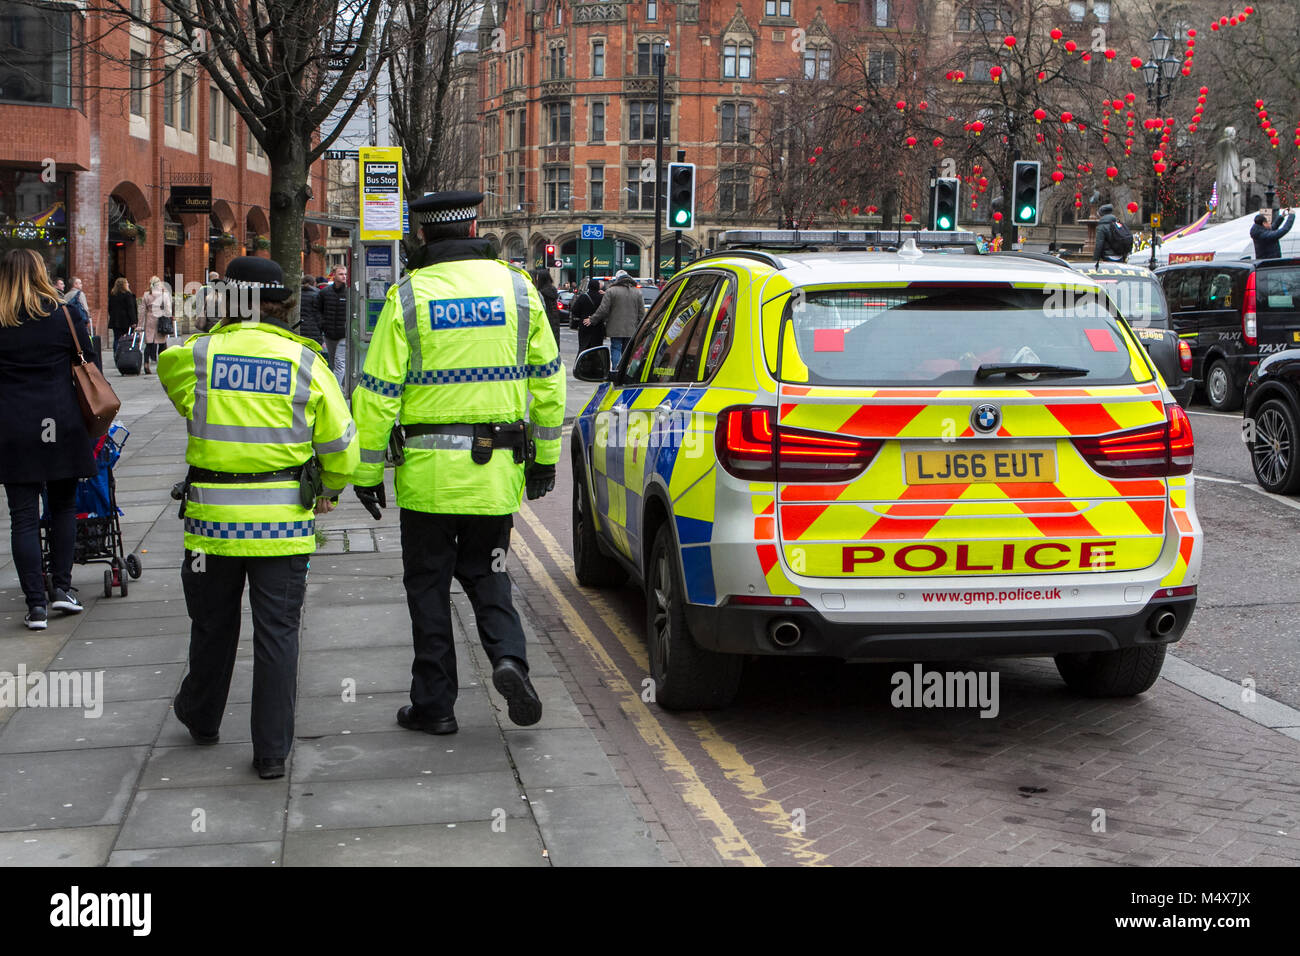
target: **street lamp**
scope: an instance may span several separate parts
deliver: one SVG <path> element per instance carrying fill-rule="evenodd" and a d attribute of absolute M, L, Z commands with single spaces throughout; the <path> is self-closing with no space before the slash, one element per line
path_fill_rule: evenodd
<path fill-rule="evenodd" d="M 1151 58 L 1140 68 L 1146 86 L 1148 102 L 1154 105 L 1157 115 L 1161 115 L 1165 102 L 1172 93 L 1173 84 L 1181 69 L 1181 60 L 1170 55 L 1173 39 L 1160 27 L 1150 41 Z M 1151 248 L 1149 268 L 1156 269 L 1157 222 L 1161 207 L 1158 181 L 1153 168 L 1152 177 Z"/>

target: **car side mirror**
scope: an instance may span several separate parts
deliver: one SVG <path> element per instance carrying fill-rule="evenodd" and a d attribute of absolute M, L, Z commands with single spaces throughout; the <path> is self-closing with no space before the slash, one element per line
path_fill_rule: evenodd
<path fill-rule="evenodd" d="M 584 351 L 578 355 L 574 365 L 573 374 L 575 378 L 580 381 L 599 383 L 610 381 L 611 377 L 611 355 L 609 346 L 599 346 Z"/>

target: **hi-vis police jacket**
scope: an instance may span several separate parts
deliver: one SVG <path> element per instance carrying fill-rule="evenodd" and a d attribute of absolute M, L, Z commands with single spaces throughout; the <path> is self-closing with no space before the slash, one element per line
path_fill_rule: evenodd
<path fill-rule="evenodd" d="M 565 405 L 565 374 L 541 298 L 526 273 L 492 257 L 491 246 L 482 239 L 436 241 L 426 247 L 426 264 L 390 290 L 371 340 L 360 382 L 351 399 L 361 444 L 361 464 L 352 481 L 360 487 L 381 483 L 390 431 L 399 415 L 403 426 L 418 424 L 458 425 L 531 419 L 538 464 L 557 463 Z M 490 461 L 480 466 L 471 460 L 471 430 L 450 428 L 446 432 L 407 436 L 404 465 L 397 468 L 396 489 L 399 507 L 429 513 L 493 515 L 513 514 L 520 508 L 525 472 L 509 448 L 495 448 Z"/>
<path fill-rule="evenodd" d="M 187 463 L 198 468 L 227 473 L 258 474 L 296 468 L 316 454 L 322 465 L 326 497 L 342 491 L 359 460 L 357 433 L 336 378 L 314 343 L 268 321 L 256 323 L 231 323 L 192 337 L 181 346 L 167 349 L 158 357 L 157 374 L 175 408 L 188 420 Z M 301 507 L 297 479 L 248 483 L 191 483 L 185 515 L 185 547 L 213 555 L 272 556 L 312 553 L 316 548 L 313 509 Z"/>

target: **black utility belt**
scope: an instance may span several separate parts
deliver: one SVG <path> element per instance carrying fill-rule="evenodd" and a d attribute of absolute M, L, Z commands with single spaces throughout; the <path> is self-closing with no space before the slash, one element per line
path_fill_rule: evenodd
<path fill-rule="evenodd" d="M 256 473 L 240 473 L 215 471 L 194 466 L 189 467 L 185 480 L 174 485 L 170 496 L 180 502 L 178 517 L 184 518 L 188 501 L 190 485 L 198 483 L 209 484 L 239 484 L 278 481 L 297 481 L 299 485 L 299 503 L 304 508 L 312 508 L 324 491 L 322 469 L 318 460 L 314 457 L 301 465 L 276 471 Z"/>
<path fill-rule="evenodd" d="M 442 435 L 469 438 L 472 462 L 483 465 L 489 462 L 496 448 L 513 449 L 515 462 L 522 465 L 534 458 L 533 444 L 527 433 L 526 423 L 522 419 L 514 422 L 504 423 L 428 424 L 418 423 L 401 426 L 406 439 L 426 435 Z"/>
<path fill-rule="evenodd" d="M 299 465 L 292 468 L 272 472 L 252 473 L 238 473 L 214 471 L 190 465 L 185 481 L 191 483 L 239 484 L 243 483 L 300 480 L 304 466 Z"/>

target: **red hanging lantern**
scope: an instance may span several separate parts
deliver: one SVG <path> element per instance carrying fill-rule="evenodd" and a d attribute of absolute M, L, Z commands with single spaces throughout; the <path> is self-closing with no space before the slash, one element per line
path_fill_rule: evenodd
<path fill-rule="evenodd" d="M 926 110 L 928 107 L 928 102 L 922 99 L 917 105 L 918 110 Z"/>
<path fill-rule="evenodd" d="M 1197 34 L 1197 30 L 1195 28 L 1191 28 L 1187 30 L 1187 37 L 1195 38 Z"/>
<path fill-rule="evenodd" d="M 874 214 L 878 211 L 878 207 L 874 205 L 868 205 L 867 210 L 868 214 Z"/>
<path fill-rule="evenodd" d="M 1127 211 L 1131 214 L 1137 213 L 1139 207 L 1137 202 L 1131 200 L 1127 205 Z"/>
<path fill-rule="evenodd" d="M 1105 171 L 1108 178 L 1112 180 L 1118 175 L 1119 171 L 1116 167 L 1112 166 L 1108 166 Z"/>
<path fill-rule="evenodd" d="M 847 206 L 848 204 L 848 200 L 846 199 L 841 199 L 840 203 L 841 207 Z"/>
<path fill-rule="evenodd" d="M 1077 44 L 1072 39 L 1064 44 L 1064 48 L 1067 53 L 1073 53 L 1077 48 Z"/>
<path fill-rule="evenodd" d="M 1134 71 L 1138 70 L 1143 64 L 1143 62 L 1140 57 L 1134 57 L 1130 58 L 1130 63 L 1131 67 Z"/>
<path fill-rule="evenodd" d="M 1045 71 L 1040 71 L 1037 75 L 1038 82 L 1043 82 L 1046 78 L 1047 75 Z"/>
<path fill-rule="evenodd" d="M 994 222 L 1000 222 L 1003 217 L 1001 212 L 997 211 L 992 213 L 992 218 Z"/>
<path fill-rule="evenodd" d="M 995 65 L 990 68 L 990 76 L 994 83 L 998 83 L 1003 72 L 1002 67 Z"/>
<path fill-rule="evenodd" d="M 942 146 L 944 141 L 942 137 L 935 137 L 933 141 L 933 145 L 937 148 Z"/>
<path fill-rule="evenodd" d="M 976 136 L 980 136 L 984 129 L 984 125 L 982 121 L 975 121 L 970 124 L 970 127 Z"/>
<path fill-rule="evenodd" d="M 906 224 L 912 222 L 913 216 L 909 213 L 905 213 L 903 216 L 903 220 Z"/>
<path fill-rule="evenodd" d="M 1073 119 L 1073 114 L 1068 111 L 1065 111 L 1060 114 L 1060 120 L 1062 124 L 1069 124 Z"/>
<path fill-rule="evenodd" d="M 860 212 L 860 206 L 854 206 L 851 211 L 853 215 L 858 215 Z"/>
<path fill-rule="evenodd" d="M 1185 77 L 1190 76 L 1191 70 L 1190 66 L 1184 66 L 1181 70 L 1182 75 Z"/>
<path fill-rule="evenodd" d="M 1135 101 L 1136 97 L 1135 93 L 1129 92 L 1124 97 L 1126 103 L 1131 104 Z"/>
<path fill-rule="evenodd" d="M 904 100 L 900 100 L 895 103 L 897 110 L 901 111 L 905 110 L 906 106 L 906 102 Z"/>
<path fill-rule="evenodd" d="M 1164 162 L 1156 162 L 1153 167 L 1155 171 L 1158 176 L 1163 174 L 1166 170 L 1167 166 Z"/>
<path fill-rule="evenodd" d="M 1210 29 L 1217 32 L 1221 28 L 1217 21 L 1210 24 Z"/>
<path fill-rule="evenodd" d="M 1234 26 L 1238 25 L 1239 21 L 1237 17 L 1232 17 L 1229 21 L 1230 25 Z"/>
<path fill-rule="evenodd" d="M 819 146 L 814 149 L 815 155 L 821 155 L 823 152 L 823 148 Z"/>
<path fill-rule="evenodd" d="M 1045 110 L 1041 108 L 1036 108 L 1033 113 L 1036 122 L 1040 123 L 1048 116 Z"/>
<path fill-rule="evenodd" d="M 1108 48 L 1104 52 L 1105 59 L 1108 61 L 1113 61 L 1116 57 L 1116 51 Z"/>
<path fill-rule="evenodd" d="M 863 113 L 864 108 L 861 104 L 854 106 L 854 111 L 857 113 Z"/>
<path fill-rule="evenodd" d="M 1219 22 L 1220 26 L 1225 26 L 1229 24 L 1229 17 L 1225 15 L 1220 17 Z"/>
<path fill-rule="evenodd" d="M 1037 132 L 1035 135 L 1036 141 L 1040 144 L 1044 142 L 1045 138 L 1043 132 Z"/>
<path fill-rule="evenodd" d="M 1054 170 L 1051 174 L 1051 178 L 1054 183 L 1060 183 L 1064 178 L 1064 173 L 1059 170 Z"/>
<path fill-rule="evenodd" d="M 1017 38 L 1013 35 L 1007 35 L 1003 41 L 1005 46 L 1009 48 L 1014 48 L 1017 42 Z"/>
<path fill-rule="evenodd" d="M 915 146 L 917 142 L 917 138 L 914 136 L 908 136 L 906 139 L 906 144 L 907 148 L 911 149 Z"/>
<path fill-rule="evenodd" d="M 1063 32 L 1058 28 L 1051 28 L 1049 35 L 1054 43 L 1058 42 L 1063 36 Z"/>
<path fill-rule="evenodd" d="M 809 164 L 815 164 L 817 160 L 815 156 L 811 156 L 808 160 Z"/>

